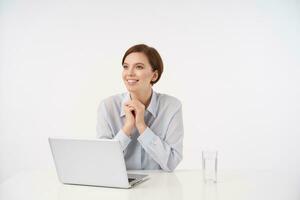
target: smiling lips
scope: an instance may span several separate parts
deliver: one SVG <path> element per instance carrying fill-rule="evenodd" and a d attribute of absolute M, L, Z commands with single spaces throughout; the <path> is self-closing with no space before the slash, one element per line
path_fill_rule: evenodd
<path fill-rule="evenodd" d="M 127 79 L 127 83 L 130 85 L 133 85 L 137 83 L 139 81 L 135 79 Z"/>

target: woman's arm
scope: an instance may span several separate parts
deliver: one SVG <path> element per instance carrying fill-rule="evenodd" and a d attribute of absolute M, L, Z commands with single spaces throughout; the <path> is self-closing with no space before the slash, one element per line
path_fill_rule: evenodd
<path fill-rule="evenodd" d="M 138 138 L 138 140 L 147 153 L 158 163 L 163 170 L 168 171 L 173 171 L 182 159 L 183 143 L 183 137 L 184 133 L 183 128 L 182 111 L 181 104 L 179 108 L 172 117 L 168 126 L 166 136 L 163 140 L 159 137 L 148 127 L 146 129 Z"/>
<path fill-rule="evenodd" d="M 130 137 L 127 136 L 121 128 L 118 133 L 114 136 L 113 131 L 113 130 L 108 123 L 109 119 L 107 115 L 106 107 L 104 102 L 102 101 L 99 106 L 98 108 L 97 117 L 97 124 L 96 128 L 97 134 L 97 138 L 102 139 L 115 139 L 119 140 L 123 151 L 126 149 L 131 140 Z M 115 114 L 118 115 L 118 113 Z M 118 117 L 120 116 L 115 116 Z"/>

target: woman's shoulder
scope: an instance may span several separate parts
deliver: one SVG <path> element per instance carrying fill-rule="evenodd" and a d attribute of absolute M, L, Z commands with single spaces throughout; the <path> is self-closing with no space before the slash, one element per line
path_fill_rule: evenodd
<path fill-rule="evenodd" d="M 157 99 L 159 103 L 159 104 L 163 105 L 167 105 L 175 107 L 181 107 L 182 105 L 181 101 L 178 98 L 168 94 L 161 93 L 157 93 Z"/>
<path fill-rule="evenodd" d="M 121 105 L 122 102 L 126 95 L 126 93 L 119 93 L 121 94 L 116 94 L 109 96 L 105 98 L 100 101 L 100 105 L 98 106 L 103 107 L 109 108 Z"/>

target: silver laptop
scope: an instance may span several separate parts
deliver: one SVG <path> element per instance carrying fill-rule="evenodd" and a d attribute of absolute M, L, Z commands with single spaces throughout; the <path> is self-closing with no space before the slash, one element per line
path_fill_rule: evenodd
<path fill-rule="evenodd" d="M 58 177 L 61 182 L 65 184 L 73 184 L 97 186 L 124 188 L 129 188 L 147 179 L 147 175 L 139 174 L 127 174 L 123 153 L 121 146 L 118 140 L 98 139 L 69 139 L 49 138 L 49 142 L 55 164 Z"/>

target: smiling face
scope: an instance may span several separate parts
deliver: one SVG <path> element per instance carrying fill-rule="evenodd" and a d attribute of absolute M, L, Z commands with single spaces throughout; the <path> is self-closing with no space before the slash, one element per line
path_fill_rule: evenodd
<path fill-rule="evenodd" d="M 123 65 L 123 70 L 122 77 L 126 87 L 129 92 L 143 92 L 151 89 L 152 86 L 151 81 L 155 81 L 158 77 L 158 75 L 157 71 L 153 71 L 153 70 L 148 60 L 148 59 L 144 53 L 137 52 L 133 52 L 128 55 L 125 59 Z"/>

